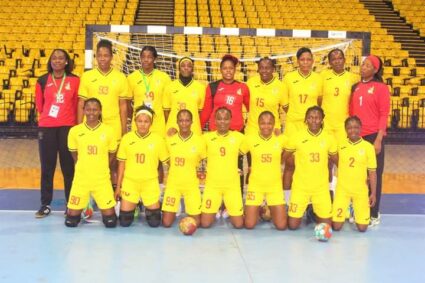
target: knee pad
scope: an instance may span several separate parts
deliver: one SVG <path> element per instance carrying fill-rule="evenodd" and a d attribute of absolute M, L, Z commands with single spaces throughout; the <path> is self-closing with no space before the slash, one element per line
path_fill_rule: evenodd
<path fill-rule="evenodd" d="M 132 223 L 134 219 L 134 210 L 132 211 L 120 211 L 119 220 L 120 222 L 120 226 L 125 227 L 129 227 Z"/>
<path fill-rule="evenodd" d="M 147 209 L 146 207 L 145 211 L 146 219 L 150 227 L 157 227 L 160 225 L 161 221 L 161 212 L 160 208 L 156 209 Z"/>
<path fill-rule="evenodd" d="M 112 228 L 116 227 L 117 223 L 117 217 L 114 213 L 113 215 L 102 216 L 102 219 L 104 224 L 106 228 Z"/>
<path fill-rule="evenodd" d="M 79 223 L 81 219 L 81 215 L 73 216 L 67 215 L 65 221 L 65 225 L 68 227 L 77 227 L 77 226 Z"/>

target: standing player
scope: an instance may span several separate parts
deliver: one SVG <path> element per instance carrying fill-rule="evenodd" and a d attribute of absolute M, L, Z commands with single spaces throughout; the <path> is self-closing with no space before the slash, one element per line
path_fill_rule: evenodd
<path fill-rule="evenodd" d="M 94 97 L 100 100 L 103 106 L 102 117 L 102 122 L 113 128 L 116 141 L 120 141 L 122 136 L 127 132 L 127 101 L 131 98 L 128 92 L 128 87 L 127 80 L 124 74 L 113 68 L 111 64 L 113 57 L 112 43 L 107 40 L 100 40 L 97 45 L 96 52 L 96 58 L 98 65 L 97 69 L 90 70 L 84 73 L 81 79 L 81 84 L 79 90 L 79 96 L 78 121 L 80 124 L 83 120 L 83 109 L 84 101 L 89 98 Z"/>
<path fill-rule="evenodd" d="M 113 129 L 115 140 L 119 143 L 123 134 L 127 132 L 127 105 L 130 98 L 128 91 L 128 87 L 127 80 L 124 74 L 112 67 L 111 63 L 113 58 L 112 43 L 107 40 L 100 40 L 97 45 L 96 52 L 96 59 L 99 66 L 95 69 L 89 70 L 82 75 L 79 93 L 78 121 L 80 124 L 83 120 L 83 109 L 84 101 L 93 97 L 100 100 L 103 106 L 102 117 L 102 122 Z M 111 165 L 112 182 L 115 187 L 116 181 L 117 163 L 115 160 Z"/>
<path fill-rule="evenodd" d="M 376 202 L 375 206 L 371 207 L 371 226 L 380 224 L 380 216 L 379 211 L 382 188 L 382 178 L 384 167 L 385 139 L 387 123 L 390 109 L 390 95 L 387 84 L 383 83 L 381 75 L 382 71 L 382 62 L 380 58 L 370 54 L 363 62 L 361 68 L 361 81 L 353 87 L 350 103 L 350 115 L 355 115 L 359 117 L 363 126 L 360 134 L 363 139 L 374 145 L 377 161 L 377 175 L 376 198 Z"/>
<path fill-rule="evenodd" d="M 331 200 L 328 188 L 328 155 L 336 165 L 338 159 L 336 143 L 333 137 L 323 131 L 323 122 L 324 114 L 322 109 L 318 106 L 313 106 L 308 109 L 305 115 L 305 121 L 308 127 L 299 131 L 291 137 L 283 155 L 283 160 L 285 160 L 293 154 L 295 159 L 295 168 L 293 185 L 290 200 L 288 224 L 289 229 L 293 230 L 298 228 L 301 223 L 302 217 L 310 201 L 312 203 L 314 212 L 317 217 L 316 220 L 318 223 L 325 222 L 331 225 L 332 207 Z"/>
<path fill-rule="evenodd" d="M 299 69 L 286 74 L 283 80 L 284 86 L 284 93 L 286 104 L 284 105 L 284 109 L 287 114 L 286 123 L 284 133 L 290 139 L 296 132 L 305 128 L 304 118 L 307 109 L 315 105 L 320 105 L 320 103 L 322 92 L 322 79 L 320 75 L 312 71 L 313 64 L 314 62 L 312 53 L 310 49 L 305 47 L 301 47 L 296 54 Z M 292 178 L 294 171 L 294 161 L 290 157 L 285 164 L 283 180 L 285 190 L 289 190 L 291 188 Z"/>
<path fill-rule="evenodd" d="M 229 214 L 232 225 L 236 228 L 243 228 L 243 209 L 242 196 L 239 189 L 239 181 L 238 160 L 239 152 L 243 139 L 243 135 L 236 131 L 229 131 L 232 116 L 232 112 L 228 109 L 224 107 L 219 107 L 215 113 L 215 120 L 214 124 L 218 130 L 204 134 L 207 149 L 207 171 L 205 188 L 203 195 L 201 221 L 202 228 L 208 228 L 215 222 L 215 216 L 219 209 L 223 200 Z"/>
<path fill-rule="evenodd" d="M 37 218 L 42 218 L 49 215 L 51 211 L 50 205 L 53 197 L 53 183 L 58 154 L 64 181 L 64 190 L 66 202 L 68 200 L 74 174 L 74 163 L 71 155 L 68 150 L 67 139 L 69 131 L 76 123 L 78 94 L 78 90 L 80 79 L 72 73 L 73 65 L 72 61 L 67 52 L 62 49 L 54 49 L 47 63 L 48 73 L 40 77 L 37 81 L 35 94 L 36 108 L 39 115 L 38 128 L 38 137 L 41 172 L 41 206 L 34 216 Z"/>
<path fill-rule="evenodd" d="M 160 189 L 158 181 L 158 173 L 157 168 L 159 162 L 165 162 L 169 159 L 165 141 L 160 135 L 149 131 L 154 119 L 154 111 L 147 106 L 143 105 L 135 109 L 135 121 L 137 130 L 127 133 L 123 138 L 118 153 L 117 158 L 119 162 L 118 169 L 118 177 L 117 188 L 115 192 L 116 198 L 121 197 L 121 203 L 119 219 L 121 226 L 126 227 L 130 226 L 134 219 L 134 213 L 137 205 L 141 199 L 145 207 L 145 212 L 147 223 L 152 227 L 157 227 L 161 224 L 160 193 Z"/>
<path fill-rule="evenodd" d="M 272 220 L 277 230 L 285 230 L 287 226 L 287 216 L 282 185 L 281 162 L 282 151 L 286 143 L 283 135 L 275 136 L 274 131 L 276 128 L 274 114 L 269 111 L 264 111 L 259 116 L 258 120 L 259 132 L 251 135 L 247 135 L 241 149 L 242 153 L 250 152 L 252 157 L 252 170 L 246 196 L 245 209 L 245 227 L 251 229 L 255 227 L 258 219 L 260 205 L 266 200 L 269 207 L 270 207 Z"/>
<path fill-rule="evenodd" d="M 84 103 L 83 107 L 86 121 L 76 126 L 71 129 L 68 138 L 68 143 L 69 149 L 75 162 L 75 174 L 68 204 L 68 208 L 65 225 L 69 227 L 76 227 L 80 221 L 82 212 L 89 202 L 90 194 L 93 198 L 101 211 L 104 225 L 108 228 L 116 227 L 117 222 L 117 218 L 114 207 L 116 203 L 110 181 L 110 176 L 109 165 L 115 158 L 115 154 L 117 147 L 117 143 L 112 128 L 104 124 L 100 121 L 102 108 L 99 100 L 95 98 L 89 98 Z"/>
<path fill-rule="evenodd" d="M 351 89 L 354 84 L 359 81 L 359 76 L 345 70 L 345 59 L 343 51 L 339 49 L 334 49 L 328 53 L 328 59 L 331 69 L 323 71 L 321 74 L 323 79 L 323 94 L 322 107 L 326 115 L 324 121 L 325 125 L 324 129 L 335 137 L 337 142 L 341 142 L 346 140 L 346 133 L 344 123 L 348 116 L 349 102 L 351 93 Z"/>
<path fill-rule="evenodd" d="M 343 142 L 339 144 L 338 151 L 339 158 L 338 165 L 338 173 L 339 179 L 337 185 L 337 189 L 336 196 L 333 207 L 333 229 L 339 231 L 343 226 L 345 219 L 345 212 L 350 202 L 353 201 L 355 219 L 357 227 L 360 232 L 365 232 L 370 222 L 370 207 L 374 207 L 376 200 L 376 158 L 374 149 L 372 145 L 361 138 L 360 134 L 361 130 L 361 121 L 357 116 L 353 116 L 346 119 L 345 126 L 348 138 Z M 368 179 L 371 190 L 370 197 L 368 190 Z"/>
<path fill-rule="evenodd" d="M 141 65 L 141 69 L 135 71 L 128 76 L 130 94 L 133 98 L 134 109 L 144 105 L 145 105 L 155 111 L 155 117 L 150 131 L 163 136 L 165 135 L 165 122 L 163 104 L 163 98 L 165 89 L 171 81 L 170 77 L 165 72 L 155 69 L 155 61 L 158 56 L 156 49 L 151 46 L 144 46 L 140 54 Z M 135 126 L 134 122 L 132 126 L 133 130 Z"/>
<path fill-rule="evenodd" d="M 179 79 L 175 80 L 166 87 L 164 97 L 163 106 L 165 110 L 165 117 L 167 121 L 166 128 L 168 132 L 171 128 L 173 133 L 177 131 L 177 123 L 176 118 L 178 110 L 187 109 L 193 114 L 193 122 L 191 129 L 195 135 L 202 135 L 200 120 L 200 113 L 204 104 L 205 92 L 205 86 L 199 82 L 193 79 L 193 60 L 188 57 L 182 57 L 179 62 Z"/>
<path fill-rule="evenodd" d="M 178 133 L 166 139 L 167 146 L 170 156 L 170 163 L 169 174 L 167 180 L 167 184 L 162 204 L 163 218 L 162 222 L 164 227 L 170 227 L 174 221 L 180 204 L 180 198 L 184 196 L 186 214 L 192 216 L 196 221 L 198 227 L 200 223 L 201 203 L 201 195 L 199 187 L 199 180 L 197 176 L 197 168 L 202 160 L 206 158 L 206 152 L 205 143 L 202 137 L 196 134 L 191 131 L 192 119 L 192 113 L 186 109 L 181 109 L 177 115 L 177 122 L 179 129 Z"/>
<path fill-rule="evenodd" d="M 258 71 L 259 75 L 249 79 L 247 83 L 250 94 L 249 110 L 247 124 L 245 130 L 245 134 L 258 134 L 259 128 L 258 119 L 260 114 L 264 111 L 270 111 L 274 117 L 279 117 L 279 110 L 285 103 L 283 92 L 283 83 L 278 78 L 273 75 L 275 71 L 275 61 L 267 57 L 263 57 L 258 63 Z M 279 118 L 275 124 L 274 133 L 278 136 L 281 132 L 281 119 Z"/>

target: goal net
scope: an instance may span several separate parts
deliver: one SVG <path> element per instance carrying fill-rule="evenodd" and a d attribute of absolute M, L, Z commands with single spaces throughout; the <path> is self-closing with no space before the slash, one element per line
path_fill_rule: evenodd
<path fill-rule="evenodd" d="M 241 60 L 236 75 L 237 80 L 244 81 L 257 74 L 257 63 L 260 58 L 267 56 L 276 60 L 276 72 L 281 80 L 286 72 L 297 69 L 296 51 L 303 46 L 310 48 L 314 55 L 314 70 L 318 72 L 328 67 L 327 56 L 328 52 L 335 48 L 341 49 L 345 52 L 346 60 L 346 68 L 357 73 L 362 56 L 368 55 L 370 44 L 370 34 L 359 32 L 329 31 L 254 29 L 222 28 L 205 28 L 150 26 L 104 26 L 92 25 L 87 27 L 86 38 L 85 69 L 96 67 L 95 50 L 97 42 L 102 39 L 110 40 L 113 44 L 114 52 L 113 66 L 127 74 L 140 68 L 140 52 L 143 46 L 150 45 L 156 48 L 159 56 L 156 61 L 156 68 L 166 72 L 173 78 L 178 77 L 178 60 L 185 56 L 191 57 L 195 62 L 194 67 L 194 78 L 205 83 L 222 78 L 219 71 L 220 59 L 224 54 L 233 54 Z"/>

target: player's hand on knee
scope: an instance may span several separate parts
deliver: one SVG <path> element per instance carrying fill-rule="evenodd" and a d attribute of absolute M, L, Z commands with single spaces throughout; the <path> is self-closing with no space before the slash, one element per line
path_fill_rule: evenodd
<path fill-rule="evenodd" d="M 115 189 L 114 196 L 115 200 L 119 201 L 121 197 L 121 189 L 122 188 L 118 187 Z"/>

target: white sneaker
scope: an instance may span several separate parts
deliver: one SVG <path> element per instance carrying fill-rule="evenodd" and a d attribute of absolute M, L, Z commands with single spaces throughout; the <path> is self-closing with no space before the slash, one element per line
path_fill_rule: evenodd
<path fill-rule="evenodd" d="M 221 212 L 222 214 L 222 212 L 220 209 L 216 214 L 216 218 L 217 220 L 221 218 L 222 216 Z"/>
<path fill-rule="evenodd" d="M 221 216 L 224 220 L 225 219 L 229 218 L 229 215 L 227 209 L 225 209 L 221 212 Z"/>
<path fill-rule="evenodd" d="M 378 212 L 378 216 L 377 218 L 373 217 L 370 218 L 370 220 L 369 227 L 373 227 L 379 225 L 380 223 L 380 215 Z"/>

